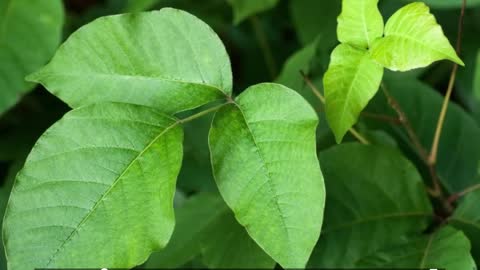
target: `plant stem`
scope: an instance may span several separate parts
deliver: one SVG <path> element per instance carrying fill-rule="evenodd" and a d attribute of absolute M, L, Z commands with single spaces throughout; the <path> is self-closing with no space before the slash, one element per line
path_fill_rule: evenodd
<path fill-rule="evenodd" d="M 325 99 L 324 97 L 319 90 L 308 77 L 303 71 L 300 71 L 301 76 L 302 75 L 304 82 L 308 85 L 311 90 L 324 105 L 325 103 Z M 366 145 L 371 144 L 367 139 L 356 130 L 354 128 L 350 128 L 349 131 L 351 134 L 353 136 L 361 143 Z"/>
<path fill-rule="evenodd" d="M 275 60 L 270 46 L 262 26 L 257 16 L 251 16 L 250 21 L 254 30 L 256 37 L 263 54 L 265 62 L 271 78 L 273 80 L 275 79 L 278 73 L 277 74 L 277 69 Z"/>
<path fill-rule="evenodd" d="M 185 118 L 181 119 L 180 118 L 177 122 L 182 124 L 185 123 L 186 123 L 201 117 L 217 110 L 227 104 L 231 103 L 232 102 L 229 102 L 219 105 L 213 107 L 200 112 Z"/>
<path fill-rule="evenodd" d="M 362 116 L 366 118 L 376 119 L 377 120 L 399 125 L 401 122 L 399 118 L 397 117 L 391 117 L 393 116 L 379 114 L 367 112 L 362 112 L 361 115 Z"/>
<path fill-rule="evenodd" d="M 450 204 L 456 201 L 460 198 L 470 193 L 475 191 L 480 190 L 480 184 L 476 184 L 476 185 L 471 186 L 460 192 L 456 193 L 452 195 L 448 198 L 448 201 Z"/>
<path fill-rule="evenodd" d="M 427 164 L 428 157 L 427 152 L 421 143 L 416 133 L 412 127 L 408 118 L 398 102 L 389 92 L 385 84 L 382 81 L 381 85 L 381 89 L 386 97 L 388 102 L 392 108 L 398 115 L 398 120 L 405 129 L 410 140 L 413 144 L 416 151 L 420 158 Z"/>
<path fill-rule="evenodd" d="M 439 116 L 433 140 L 432 146 L 428 160 L 429 164 L 433 166 L 436 164 L 438 152 L 439 143 L 444 124 L 449 102 L 452 94 L 455 80 L 458 69 L 458 64 L 454 63 L 449 82 L 445 97 L 442 106 Z M 460 54 L 462 41 L 463 27 L 464 17 L 466 5 L 466 0 L 462 0 L 462 6 L 458 26 L 458 32 L 456 46 L 456 51 L 458 55 Z"/>

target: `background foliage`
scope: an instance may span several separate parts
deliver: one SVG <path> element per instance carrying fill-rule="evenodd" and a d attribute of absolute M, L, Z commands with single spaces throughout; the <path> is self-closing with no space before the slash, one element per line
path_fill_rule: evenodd
<path fill-rule="evenodd" d="M 320 121 L 317 131 L 317 149 L 327 188 L 327 198 L 323 229 L 318 243 L 308 263 L 310 267 L 414 267 L 435 265 L 449 269 L 468 269 L 476 263 L 480 264 L 480 192 L 472 192 L 456 201 L 450 213 L 437 199 L 429 197 L 424 187 L 432 182 L 430 173 L 402 127 L 397 123 L 362 115 L 356 127 L 373 145 L 360 145 L 348 132 L 342 145 L 337 145 L 326 119 L 324 107 L 302 78 L 300 71 L 304 72 L 318 89 L 323 92 L 322 80 L 330 61 L 330 54 L 338 43 L 336 30 L 341 0 L 253 0 L 88 0 L 42 1 L 0 0 L 0 158 L 0 176 L 3 180 L 0 192 L 0 207 L 4 210 L 15 177 L 34 143 L 44 131 L 63 116 L 69 107 L 40 86 L 27 83 L 22 79 L 48 62 L 59 44 L 77 29 L 101 16 L 171 7 L 182 9 L 197 16 L 211 26 L 225 44 L 233 69 L 233 87 L 214 78 L 211 83 L 226 91 L 241 94 L 248 86 L 263 82 L 278 82 L 295 90 L 307 99 L 319 115 Z M 175 197 L 176 226 L 171 240 L 164 250 L 153 254 L 140 268 L 192 266 L 223 267 L 251 267 L 274 268 L 276 263 L 249 236 L 220 197 L 212 176 L 207 138 L 213 116 L 207 116 L 185 125 L 184 155 Z M 446 194 L 454 194 L 480 183 L 480 20 L 480 1 L 470 0 L 466 12 L 461 58 L 466 66 L 459 70 L 440 145 L 436 171 Z M 427 67 L 400 74 L 386 71 L 383 80 L 386 86 L 405 112 L 422 145 L 430 149 L 444 90 L 447 86 L 452 64 L 446 60 Z M 453 45 L 458 34 L 457 23 L 461 5 L 461 0 L 424 0 L 429 6 Z M 386 98 L 378 91 L 365 112 L 396 117 Z M 382 0 L 379 4 L 380 11 L 386 19 L 411 0 L 394 1 Z M 88 100 L 89 96 L 77 96 L 78 92 L 65 90 L 63 100 L 72 107 Z M 78 65 L 78 85 L 88 90 L 92 79 L 88 70 Z M 98 80 L 94 83 L 107 90 L 120 85 L 131 91 L 123 82 L 104 82 Z M 71 63 L 67 61 L 50 67 L 50 72 L 60 72 Z M 443 229 L 431 233 L 430 226 L 442 222 L 448 223 Z M 172 113 L 200 104 L 181 104 L 180 108 L 171 108 Z M 139 96 L 144 102 L 158 102 L 150 96 Z M 222 118 L 234 117 L 233 112 L 223 111 Z M 218 59 L 218 71 L 222 68 L 225 59 Z M 155 112 L 138 110 L 138 114 L 150 114 Z M 109 38 L 100 33 L 97 38 Z M 162 63 L 152 63 L 161 69 Z M 7 264 L 2 256 L 2 267 Z M 218 48 L 204 48 L 213 51 Z"/>

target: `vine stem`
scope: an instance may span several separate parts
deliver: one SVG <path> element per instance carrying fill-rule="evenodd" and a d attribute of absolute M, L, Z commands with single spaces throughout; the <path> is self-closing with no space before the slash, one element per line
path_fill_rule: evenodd
<path fill-rule="evenodd" d="M 277 69 L 275 60 L 272 51 L 265 33 L 261 24 L 257 16 L 251 16 L 250 21 L 254 30 L 256 38 L 263 53 L 264 59 L 268 70 L 272 79 L 272 80 L 276 78 L 277 74 Z"/>
<path fill-rule="evenodd" d="M 315 95 L 322 103 L 323 104 L 325 104 L 325 99 L 324 97 L 318 89 L 303 71 L 300 71 L 301 76 L 302 76 L 304 81 L 309 87 Z M 359 142 L 366 145 L 371 144 L 368 140 L 355 129 L 350 127 L 349 131 Z"/>
<path fill-rule="evenodd" d="M 447 201 L 451 204 L 458 200 L 460 198 L 470 193 L 475 191 L 480 190 L 480 184 L 476 184 L 476 185 L 471 186 L 462 191 L 461 191 L 450 196 Z"/>
<path fill-rule="evenodd" d="M 431 166 L 435 166 L 437 161 L 438 151 L 439 144 L 445 120 L 449 102 L 452 94 L 455 80 L 458 69 L 458 64 L 454 63 L 449 82 L 445 97 L 442 106 L 439 116 L 433 140 L 432 146 L 429 157 L 428 156 L 428 161 Z M 462 0 L 462 4 L 458 26 L 458 31 L 456 45 L 456 51 L 459 56 L 461 50 L 463 31 L 464 18 L 466 6 L 466 0 Z"/>
<path fill-rule="evenodd" d="M 200 112 L 185 118 L 181 119 L 180 118 L 177 122 L 182 124 L 185 123 L 186 123 L 201 117 L 217 110 L 227 104 L 231 103 L 232 102 L 228 102 L 220 105 L 218 105 Z"/>

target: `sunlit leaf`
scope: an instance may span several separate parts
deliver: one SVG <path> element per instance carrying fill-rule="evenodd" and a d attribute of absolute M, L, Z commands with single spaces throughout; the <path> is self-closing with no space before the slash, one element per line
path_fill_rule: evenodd
<path fill-rule="evenodd" d="M 102 103 L 73 110 L 43 134 L 34 147 L 17 177 L 4 220 L 4 241 L 10 269 L 56 268 L 131 267 L 143 263 L 151 253 L 164 247 L 170 238 L 174 225 L 173 200 L 176 179 L 181 165 L 183 132 L 175 120 L 153 109 L 136 105 L 113 103 Z"/>
<path fill-rule="evenodd" d="M 338 19 L 337 34 L 340 42 L 355 46 L 362 48 L 367 48 L 371 46 L 374 40 L 382 36 L 383 32 L 383 27 L 384 25 L 382 16 L 377 6 L 378 4 L 378 0 L 342 0 L 342 11 Z"/>
<path fill-rule="evenodd" d="M 387 22 L 385 28 L 385 37 L 375 41 L 371 49 L 371 54 L 374 59 L 387 68 L 396 71 L 404 71 L 427 66 L 436 61 L 447 59 L 464 66 L 462 61 L 457 55 L 447 38 L 445 37 L 441 27 L 436 21 L 435 17 L 431 14 L 428 6 L 421 2 L 418 2 L 407 5 L 396 12 Z"/>
<path fill-rule="evenodd" d="M 70 36 L 57 52 L 51 63 L 28 78 L 33 81 L 42 83 L 48 90 L 74 108 L 84 105 L 104 101 L 124 102 L 155 107 L 167 113 L 172 113 L 196 107 L 231 94 L 232 82 L 229 58 L 221 41 L 208 25 L 188 13 L 174 9 L 166 8 L 159 11 L 103 17 L 85 26 Z"/>
<path fill-rule="evenodd" d="M 235 103 L 224 106 L 216 113 L 209 138 L 214 175 L 221 194 L 234 213 L 237 219 L 247 230 L 250 236 L 276 261 L 284 268 L 299 268 L 304 267 L 319 236 L 322 222 L 325 193 L 322 176 L 316 155 L 315 138 L 315 130 L 318 120 L 314 111 L 303 98 L 292 90 L 277 84 L 261 84 L 249 88 L 236 99 Z"/>
<path fill-rule="evenodd" d="M 367 105 L 370 100 L 376 93 L 380 85 L 383 74 L 383 68 L 372 60 L 367 51 L 355 48 L 346 44 L 339 44 L 332 53 L 329 67 L 327 72 L 324 77 L 324 84 L 326 104 L 326 113 L 329 124 L 339 144 L 346 133 L 357 121 L 359 114 Z"/>

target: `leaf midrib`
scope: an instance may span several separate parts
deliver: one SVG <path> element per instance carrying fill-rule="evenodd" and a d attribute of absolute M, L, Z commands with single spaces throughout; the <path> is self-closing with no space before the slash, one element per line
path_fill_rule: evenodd
<path fill-rule="evenodd" d="M 264 157 L 262 153 L 261 154 L 261 149 L 256 141 L 254 134 L 252 130 L 249 125 L 249 124 L 241 107 L 238 103 L 235 102 L 233 103 L 240 112 L 242 116 L 249 133 L 251 135 L 253 143 L 258 150 L 258 155 L 260 158 L 262 162 L 262 166 L 265 170 L 267 179 L 269 180 L 267 182 L 269 183 L 270 189 L 275 195 L 278 195 L 274 186 L 272 183 L 273 179 L 271 175 Z M 288 243 L 291 243 L 291 241 L 288 229 L 283 218 L 283 213 L 279 204 L 278 205 L 278 201 L 274 199 L 275 205 L 280 217 L 283 226 L 282 226 L 286 234 L 286 238 Z M 263 245 L 262 245 L 256 241 L 254 242 L 257 242 L 263 249 Z M 291 245 L 286 246 L 289 248 Z"/>
<path fill-rule="evenodd" d="M 386 34 L 385 37 L 395 37 L 408 40 L 427 48 L 431 50 L 444 56 L 445 58 L 450 59 L 455 58 L 443 52 L 438 50 L 434 47 L 429 46 L 425 43 L 421 42 L 418 40 L 409 36 L 405 35 L 395 32 L 396 33 Z"/>
<path fill-rule="evenodd" d="M 95 203 L 93 207 L 84 217 L 78 224 L 65 240 L 61 243 L 59 247 L 54 253 L 48 260 L 45 267 L 49 267 L 52 262 L 53 262 L 55 258 L 60 252 L 65 245 L 73 239 L 76 232 L 78 232 L 81 226 L 86 223 L 89 218 L 99 205 L 99 204 L 113 189 L 119 181 L 136 161 L 149 149 L 153 146 L 159 138 L 160 138 L 170 130 L 178 125 L 180 123 L 176 120 L 174 123 L 166 128 L 161 132 L 133 159 L 116 179 L 115 179 L 110 188 L 107 189 L 104 194 L 103 193 Z"/>
<path fill-rule="evenodd" d="M 114 73 L 113 74 L 103 73 L 82 73 L 79 76 L 78 73 L 63 73 L 58 73 L 63 76 L 76 77 L 108 77 L 108 78 L 112 77 L 131 78 L 135 78 L 141 80 L 167 81 L 170 82 L 188 84 L 211 88 L 225 96 L 231 95 L 227 92 L 224 92 L 220 87 L 209 84 L 197 82 L 193 82 L 176 79 L 158 76 L 148 76 L 136 74 L 135 75 Z M 33 78 L 26 78 L 30 81 L 39 83 L 43 83 L 42 80 L 38 80 L 35 75 Z M 57 73 L 51 72 L 44 72 L 40 71 L 41 74 L 45 76 L 46 75 L 53 74 L 58 75 Z"/>

